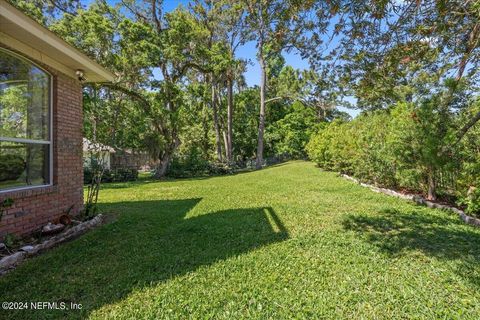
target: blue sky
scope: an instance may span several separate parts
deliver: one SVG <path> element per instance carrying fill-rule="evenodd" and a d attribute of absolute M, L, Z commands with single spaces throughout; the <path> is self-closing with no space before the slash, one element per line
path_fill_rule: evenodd
<path fill-rule="evenodd" d="M 260 68 L 256 58 L 256 50 L 254 42 L 248 42 L 237 49 L 237 57 L 248 60 L 249 62 L 245 76 L 246 81 L 249 86 L 259 85 L 260 79 Z M 303 59 L 295 52 L 290 53 L 284 53 L 284 57 L 287 65 L 290 65 L 297 69 L 309 69 L 309 63 Z M 164 0 L 164 10 L 168 12 L 173 10 L 180 5 L 187 6 L 189 1 L 187 0 Z M 348 112 L 354 118 L 359 112 L 356 110 L 341 108 L 340 110 Z M 109 4 L 113 5 L 119 2 L 119 0 L 108 0 Z M 87 5 L 93 1 L 91 0 L 83 0 L 84 4 Z M 348 97 L 347 100 L 354 104 L 355 102 L 352 97 Z"/>

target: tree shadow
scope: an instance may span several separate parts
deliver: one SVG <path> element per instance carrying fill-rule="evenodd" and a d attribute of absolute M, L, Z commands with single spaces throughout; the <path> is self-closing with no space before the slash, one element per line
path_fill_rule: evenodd
<path fill-rule="evenodd" d="M 113 189 L 123 189 L 130 188 L 135 186 L 148 184 L 162 182 L 185 181 L 200 181 L 207 180 L 215 178 L 224 177 L 231 177 L 245 175 L 254 174 L 260 170 L 253 168 L 244 168 L 238 169 L 230 173 L 218 174 L 209 174 L 192 176 L 180 177 L 175 177 L 167 176 L 160 179 L 156 179 L 152 176 L 142 177 L 135 181 L 123 182 L 105 182 L 101 185 L 102 190 Z M 300 161 L 305 161 L 303 160 L 290 160 L 292 161 L 287 161 L 269 165 L 262 168 L 263 171 L 284 166 Z"/>
<path fill-rule="evenodd" d="M 439 215 L 425 211 L 402 211 L 395 209 L 384 209 L 377 215 L 349 215 L 342 222 L 344 229 L 355 232 L 368 242 L 374 245 L 382 252 L 391 256 L 401 256 L 413 251 L 420 251 L 424 254 L 442 260 L 456 261 L 459 263 L 457 273 L 475 286 L 480 287 L 480 275 L 478 271 L 480 266 L 480 230 L 468 225 L 453 217 Z"/>
<path fill-rule="evenodd" d="M 118 209 L 128 214 L 121 214 L 118 220 L 102 227 L 72 242 L 61 246 L 50 252 L 28 261 L 16 270 L 0 278 L 0 301 L 57 301 L 82 303 L 83 309 L 77 312 L 57 310 L 33 313 L 26 311 L 8 311 L 7 316 L 13 318 L 25 318 L 43 316 L 50 318 L 84 318 L 91 312 L 107 304 L 122 300 L 134 290 L 142 289 L 195 270 L 201 266 L 206 266 L 286 239 L 290 236 L 273 209 L 268 207 L 225 210 L 187 218 L 187 214 L 201 199 L 176 200 L 125 202 L 102 205 L 103 209 L 113 210 Z"/>
<path fill-rule="evenodd" d="M 156 180 L 159 181 L 189 181 L 208 180 L 213 178 L 241 176 L 255 174 L 259 171 L 264 171 L 280 167 L 286 166 L 298 161 L 304 161 L 302 160 L 290 160 L 288 161 L 272 164 L 265 166 L 260 169 L 251 168 L 249 167 L 245 168 L 237 169 L 230 173 L 220 174 L 215 174 L 203 175 L 188 177 L 167 177 L 163 180 Z"/>
<path fill-rule="evenodd" d="M 161 181 L 162 180 L 156 180 L 152 178 L 142 178 L 135 181 L 121 182 L 102 182 L 101 187 L 102 190 L 113 189 L 124 189 L 134 187 L 140 185 L 144 185 L 154 183 Z"/>

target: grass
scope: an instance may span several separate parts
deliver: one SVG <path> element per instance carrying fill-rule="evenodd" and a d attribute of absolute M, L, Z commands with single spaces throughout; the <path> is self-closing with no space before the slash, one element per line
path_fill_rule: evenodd
<path fill-rule="evenodd" d="M 155 182 L 146 180 L 134 183 L 108 184 L 101 193 L 101 211 L 115 213 L 116 220 L 93 231 L 82 237 L 26 262 L 16 270 L 0 278 L 0 301 L 26 301 L 73 302 L 82 304 L 82 310 L 0 311 L 0 318 L 38 319 L 47 318 L 171 319 L 198 318 L 235 319 L 239 318 L 274 319 L 306 318 L 357 319 L 451 318 L 480 319 L 480 230 L 461 223 L 457 217 L 446 212 L 420 207 L 406 201 L 375 193 L 340 178 L 334 173 L 322 172 L 311 163 L 298 161 L 275 166 L 263 170 L 222 177 Z"/>

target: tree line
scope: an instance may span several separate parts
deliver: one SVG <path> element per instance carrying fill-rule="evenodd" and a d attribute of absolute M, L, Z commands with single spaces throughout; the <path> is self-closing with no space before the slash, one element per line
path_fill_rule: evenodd
<path fill-rule="evenodd" d="M 352 122 L 334 121 L 312 138 L 307 148 L 311 158 L 324 168 L 344 172 L 375 184 L 424 194 L 428 199 L 455 202 L 464 206 L 469 213 L 480 213 L 480 148 L 478 78 L 480 31 L 480 1 L 384 1 L 369 9 L 364 7 L 365 2 L 357 1 L 353 10 L 357 13 L 344 21 L 343 30 L 349 36 L 343 37 L 339 54 L 343 56 L 342 74 L 357 99 L 356 105 L 364 112 Z"/>
<path fill-rule="evenodd" d="M 85 88 L 85 135 L 118 148 L 147 149 L 158 164 L 154 173 L 157 178 L 163 177 L 174 162 L 187 158 L 198 157 L 206 161 L 223 163 L 229 166 L 254 158 L 256 168 L 261 168 L 265 157 L 275 156 L 276 138 L 286 138 L 286 133 L 275 132 L 285 121 L 276 123 L 295 110 L 312 114 L 315 126 L 335 112 L 332 101 L 318 101 L 324 97 L 315 96 L 315 90 L 327 82 L 315 72 L 295 70 L 285 64 L 283 53 L 294 51 L 307 60 L 321 56 L 322 35 L 331 21 L 330 5 L 314 1 L 194 1 L 167 12 L 162 1 L 119 1 L 113 6 L 102 0 L 95 1 L 86 8 L 81 1 L 73 0 L 30 1 L 21 0 L 12 2 L 68 41 L 116 73 L 116 81 L 111 84 L 97 84 Z M 250 61 L 236 57 L 237 49 L 247 43 L 253 43 L 260 68 L 260 85 L 248 88 L 243 77 Z M 304 155 L 303 147 L 309 137 L 303 137 L 294 153 Z M 304 109 L 293 106 L 294 101 L 302 101 Z M 306 119 L 296 118 L 302 122 L 312 123 L 312 117 Z M 302 92 L 304 85 L 310 87 L 310 93 Z M 192 137 L 194 128 L 199 130 Z M 255 127 L 255 139 L 251 131 Z"/>
<path fill-rule="evenodd" d="M 260 169 L 267 158 L 282 155 L 300 159 L 307 156 L 306 146 L 309 140 L 308 155 L 327 167 L 345 170 L 382 184 L 404 186 L 425 185 L 425 192 L 432 199 L 438 196 L 439 172 L 454 171 L 456 176 L 467 165 L 470 179 L 455 191 L 466 199 L 479 188 L 478 151 L 475 135 L 480 118 L 477 99 L 480 32 L 480 2 L 475 0 L 422 0 L 408 1 L 386 0 L 321 1 L 239 0 L 195 0 L 167 12 L 162 0 L 144 1 L 122 0 L 111 5 L 105 1 L 96 0 L 87 7 L 79 0 L 14 0 L 14 4 L 114 72 L 117 77 L 115 83 L 87 86 L 84 91 L 85 135 L 118 148 L 146 149 L 158 163 L 154 174 L 158 179 L 169 173 L 223 167 L 229 168 L 251 161 Z M 249 88 L 245 81 L 245 73 L 251 61 L 239 58 L 238 50 L 246 44 L 253 44 L 260 71 L 258 85 Z M 285 64 L 284 54 L 294 52 L 310 64 L 308 70 L 297 70 Z M 351 122 L 348 115 L 338 110 L 339 106 L 356 107 L 362 114 Z M 402 176 L 408 171 L 409 178 L 394 176 L 400 171 Z"/>

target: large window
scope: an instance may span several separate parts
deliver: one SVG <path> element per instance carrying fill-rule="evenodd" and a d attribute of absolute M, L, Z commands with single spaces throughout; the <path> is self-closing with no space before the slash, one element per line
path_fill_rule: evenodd
<path fill-rule="evenodd" d="M 29 61 L 0 47 L 0 192 L 10 189 L 47 185 L 51 183 L 51 155 L 52 151 L 51 126 L 51 77 L 44 71 Z"/>

